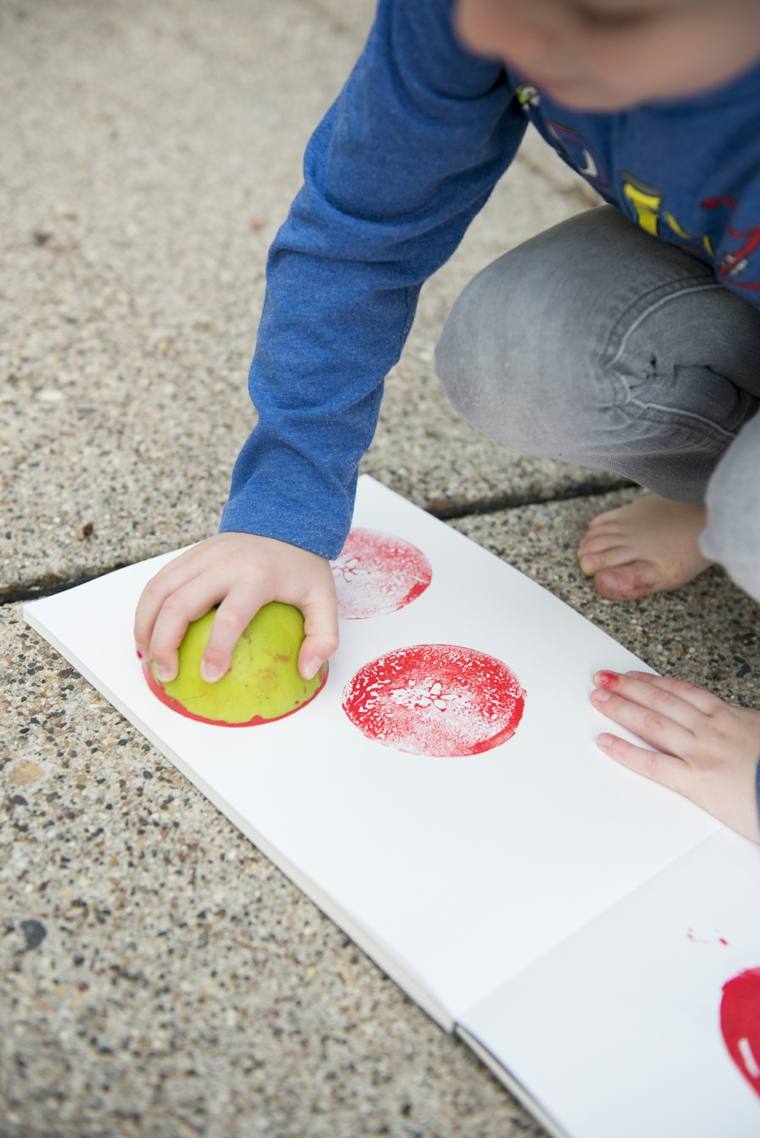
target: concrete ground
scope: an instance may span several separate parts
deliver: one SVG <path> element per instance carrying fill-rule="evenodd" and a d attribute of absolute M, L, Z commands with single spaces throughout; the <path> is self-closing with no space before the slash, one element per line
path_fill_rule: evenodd
<path fill-rule="evenodd" d="M 4 237 L 0 286 L 0 470 L 2 507 L 0 752 L 3 822 L 0 832 L 0 1138 L 181 1138 L 193 1136 L 503 1138 L 544 1132 L 462 1045 L 439 1030 L 21 619 L 20 601 L 208 535 L 216 526 L 234 456 L 254 420 L 245 381 L 262 296 L 265 250 L 299 183 L 302 146 L 356 56 L 371 13 L 368 1 L 282 0 L 276 5 L 240 0 L 116 0 L 8 1 L 0 10 L 0 222 Z M 591 515 L 633 493 L 602 474 L 503 452 L 468 427 L 444 402 L 432 366 L 433 346 L 451 302 L 477 269 L 524 238 L 592 204 L 588 191 L 539 140 L 530 139 L 450 263 L 426 287 L 408 348 L 389 380 L 380 429 L 364 469 L 527 572 L 661 670 L 674 672 L 745 704 L 758 703 L 757 608 L 714 569 L 685 590 L 623 607 L 603 603 L 574 567 L 574 547 Z"/>

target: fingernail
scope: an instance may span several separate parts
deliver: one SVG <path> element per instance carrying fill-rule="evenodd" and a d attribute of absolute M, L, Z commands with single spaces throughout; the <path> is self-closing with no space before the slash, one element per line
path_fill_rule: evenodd
<path fill-rule="evenodd" d="M 308 681 L 314 678 L 321 666 L 322 662 L 319 657 L 313 657 L 307 661 L 301 674 L 304 679 Z"/>
<path fill-rule="evenodd" d="M 619 674 L 609 671 L 599 671 L 597 675 L 599 683 L 605 686 L 613 686 L 619 681 Z"/>
<path fill-rule="evenodd" d="M 609 746 L 613 743 L 613 738 L 610 734 L 606 733 L 601 733 L 597 738 L 597 743 L 602 746 Z"/>
<path fill-rule="evenodd" d="M 592 694 L 592 699 L 596 702 L 603 702 L 610 699 L 610 693 L 605 690 L 601 689 L 595 689 Z"/>
<path fill-rule="evenodd" d="M 203 661 L 201 665 L 201 675 L 205 682 L 212 683 L 217 682 L 221 677 L 223 673 L 221 668 Z"/>
<path fill-rule="evenodd" d="M 158 664 L 156 667 L 156 675 L 161 682 L 168 682 L 172 680 L 175 674 L 173 670 L 166 666 Z"/>

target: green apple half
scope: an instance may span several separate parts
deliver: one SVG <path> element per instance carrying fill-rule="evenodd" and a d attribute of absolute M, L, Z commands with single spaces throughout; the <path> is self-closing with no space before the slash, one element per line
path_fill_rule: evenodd
<path fill-rule="evenodd" d="M 314 698 L 327 680 L 327 664 L 310 681 L 303 680 L 297 668 L 298 655 L 304 639 L 304 620 L 300 610 L 288 604 L 271 602 L 260 609 L 245 629 L 233 652 L 230 669 L 218 682 L 208 683 L 201 676 L 200 665 L 209 637 L 216 608 L 190 624 L 178 650 L 179 666 L 176 678 L 164 684 L 156 676 L 154 663 L 145 666 L 144 673 L 151 690 L 166 704 L 179 713 L 209 723 L 232 726 L 249 726 L 277 720 L 298 710 Z"/>

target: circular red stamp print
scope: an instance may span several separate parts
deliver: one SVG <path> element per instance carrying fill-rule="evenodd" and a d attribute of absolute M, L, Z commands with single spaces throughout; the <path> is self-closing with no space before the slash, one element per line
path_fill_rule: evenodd
<path fill-rule="evenodd" d="M 339 615 L 346 619 L 360 619 L 393 613 L 412 602 L 426 590 L 432 580 L 432 569 L 425 555 L 415 546 L 404 539 L 369 529 L 357 528 L 351 530 L 341 553 L 331 564 L 338 599 Z"/>
<path fill-rule="evenodd" d="M 725 1045 L 734 1063 L 749 1085 L 760 1095 L 760 968 L 752 968 L 732 977 L 723 987 L 720 1014 L 720 1025 Z"/>
<path fill-rule="evenodd" d="M 422 644 L 394 650 L 364 665 L 344 688 L 342 700 L 344 711 L 350 720 L 365 736 L 408 753 L 444 757 L 470 756 L 487 751 L 510 739 L 519 725 L 524 709 L 525 693 L 514 673 L 499 659 L 469 648 L 446 644 Z"/>

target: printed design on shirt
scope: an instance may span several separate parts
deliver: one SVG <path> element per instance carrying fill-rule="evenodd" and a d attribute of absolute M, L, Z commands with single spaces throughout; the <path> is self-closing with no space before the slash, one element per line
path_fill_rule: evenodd
<path fill-rule="evenodd" d="M 675 242 L 676 238 L 685 244 L 695 246 L 705 251 L 714 259 L 716 254 L 712 240 L 708 234 L 692 234 L 683 227 L 673 213 L 663 208 L 664 195 L 659 189 L 644 182 L 627 172 L 622 172 L 622 190 L 624 203 L 633 219 L 646 233 Z M 760 225 L 744 231 L 725 225 L 724 234 L 740 242 L 737 248 L 723 254 L 716 267 L 719 278 L 729 279 L 735 288 L 760 290 L 760 282 L 740 279 L 749 267 L 752 254 L 760 247 Z M 725 196 L 704 199 L 700 204 L 702 208 L 711 211 L 723 208 L 732 211 L 736 210 L 736 199 Z"/>
<path fill-rule="evenodd" d="M 579 173 L 599 191 L 603 191 L 610 184 L 602 162 L 599 156 L 588 141 L 575 130 L 554 120 L 545 119 L 545 124 L 558 149 L 574 169 Z"/>
<path fill-rule="evenodd" d="M 515 94 L 519 105 L 523 111 L 527 112 L 529 108 L 538 108 L 540 105 L 540 94 L 537 88 L 531 83 L 521 83 L 515 89 Z"/>
<path fill-rule="evenodd" d="M 760 291 L 760 281 L 749 281 L 736 279 L 744 274 L 749 267 L 752 254 L 760 247 L 760 225 L 747 230 L 738 230 L 726 224 L 725 233 L 730 237 L 741 241 L 738 247 L 723 254 L 717 266 L 718 276 L 725 278 L 730 278 L 734 287 Z M 705 199 L 701 204 L 703 208 L 710 210 L 725 208 L 733 212 L 738 204 L 733 197 L 724 196 Z"/>
<path fill-rule="evenodd" d="M 663 193 L 657 188 L 645 183 L 625 170 L 622 174 L 622 190 L 624 201 L 633 220 L 646 232 L 653 236 L 659 236 L 672 241 L 674 235 L 685 243 L 699 245 L 712 257 L 714 252 L 709 236 L 691 234 L 682 226 L 674 215 L 663 208 Z"/>

